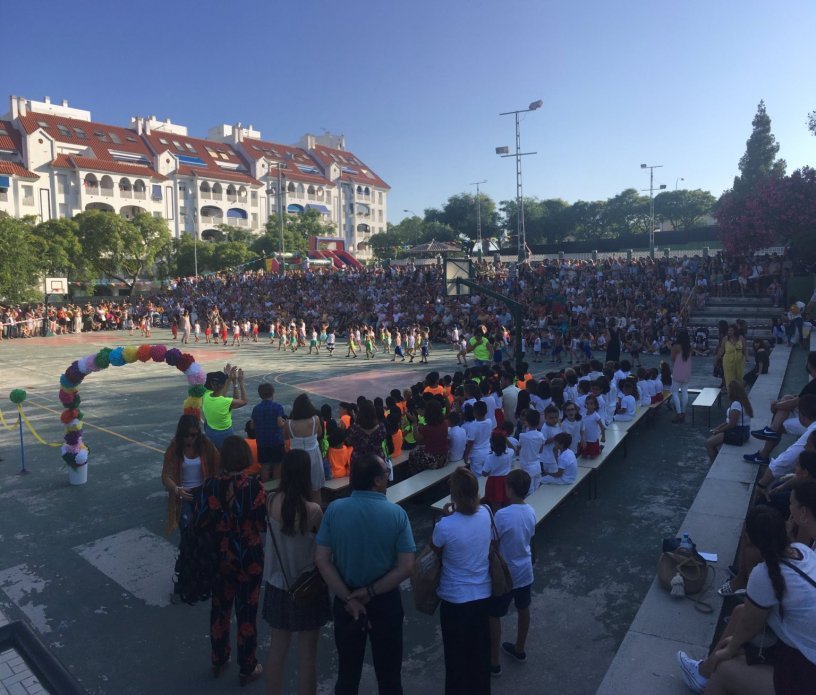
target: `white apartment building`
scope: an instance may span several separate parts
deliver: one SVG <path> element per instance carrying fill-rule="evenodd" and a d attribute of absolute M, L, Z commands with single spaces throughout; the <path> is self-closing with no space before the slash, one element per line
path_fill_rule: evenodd
<path fill-rule="evenodd" d="M 142 212 L 166 219 L 174 238 L 188 232 L 204 240 L 216 238 L 220 224 L 261 233 L 268 219 L 276 215 L 279 207 L 294 215 L 315 208 L 335 231 L 326 236 L 343 241 L 347 250 L 362 259 L 370 257 L 368 242 L 371 234 L 386 230 L 388 185 L 345 147 L 344 137 L 306 135 L 296 147 L 265 141 L 253 127 L 223 125 L 210 129 L 207 139 L 190 137 L 187 127 L 154 117 L 132 117 L 130 128 L 93 122 L 89 111 L 54 103 L 47 97 L 41 102 L 12 96 L 10 112 L 0 122 L 0 211 L 15 216 L 35 215 L 41 220 L 69 217 L 90 209 L 114 212 L 128 218 Z"/>

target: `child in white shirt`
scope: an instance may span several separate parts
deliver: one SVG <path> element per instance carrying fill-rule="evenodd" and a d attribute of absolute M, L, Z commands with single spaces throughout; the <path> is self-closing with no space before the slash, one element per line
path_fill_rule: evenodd
<path fill-rule="evenodd" d="M 564 416 L 561 422 L 561 427 L 562 431 L 569 433 L 572 437 L 571 447 L 576 454 L 581 440 L 582 425 L 581 416 L 577 404 L 569 401 L 564 403 Z"/>
<path fill-rule="evenodd" d="M 550 405 L 545 409 L 544 414 L 545 423 L 541 426 L 541 431 L 545 439 L 545 444 L 540 457 L 542 473 L 553 473 L 556 469 L 556 462 L 553 450 L 554 437 L 562 431 L 559 425 L 559 412 L 556 406 Z"/>
<path fill-rule="evenodd" d="M 448 454 L 448 462 L 458 462 L 463 463 L 465 449 L 467 441 L 467 435 L 465 429 L 460 426 L 460 416 L 458 412 L 450 412 L 447 417 L 449 425 L 448 434 L 448 441 L 449 445 Z"/>
<path fill-rule="evenodd" d="M 538 428 L 540 421 L 540 413 L 531 409 L 527 411 L 523 429 L 519 436 L 519 463 L 521 468 L 528 473 L 531 479 L 530 492 L 538 488 L 542 476 L 540 458 L 544 446 L 545 438 Z"/>
<path fill-rule="evenodd" d="M 482 401 L 477 401 L 473 406 L 473 411 L 476 418 L 467 429 L 467 441 L 464 453 L 464 458 L 466 463 L 475 475 L 480 475 L 489 451 L 490 436 L 493 428 L 491 422 L 487 418 L 487 405 Z"/>
<path fill-rule="evenodd" d="M 555 436 L 555 446 L 554 450 L 557 457 L 557 470 L 553 474 L 542 476 L 541 484 L 557 484 L 564 485 L 573 484 L 577 478 L 577 459 L 570 447 L 571 441 L 571 436 L 567 433 L 561 433 Z"/>
<path fill-rule="evenodd" d="M 585 458 L 596 458 L 600 453 L 600 443 L 605 441 L 605 429 L 603 419 L 598 409 L 598 399 L 593 395 L 589 395 L 586 400 L 586 407 L 587 413 L 582 419 L 581 445 L 579 449 L 580 454 Z"/>
<path fill-rule="evenodd" d="M 503 433 L 498 432 L 491 434 L 490 443 L 490 452 L 486 458 L 481 474 L 487 477 L 484 499 L 491 507 L 495 511 L 503 506 L 506 499 L 505 480 L 511 469 L 513 454 L 513 450 L 507 446 L 507 439 Z"/>
<path fill-rule="evenodd" d="M 635 386 L 629 380 L 625 380 L 620 383 L 621 390 L 624 395 L 621 397 L 620 404 L 616 412 L 615 421 L 630 421 L 634 419 L 637 405 L 636 400 L 633 394 Z"/>

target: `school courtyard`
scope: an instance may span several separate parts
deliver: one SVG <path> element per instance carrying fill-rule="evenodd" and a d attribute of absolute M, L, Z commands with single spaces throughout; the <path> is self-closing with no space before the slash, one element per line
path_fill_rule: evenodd
<path fill-rule="evenodd" d="M 209 672 L 208 605 L 172 605 L 170 599 L 177 536 L 165 536 L 166 494 L 160 483 L 162 455 L 173 435 L 188 385 L 178 370 L 161 364 L 139 362 L 90 374 L 80 386 L 86 440 L 91 452 L 86 486 L 70 486 L 58 449 L 39 444 L 26 428 L 24 434 L 26 475 L 19 474 L 21 460 L 15 410 L 7 395 L 12 388 L 26 389 L 24 412 L 45 442 L 61 442 L 59 376 L 73 360 L 107 347 L 151 342 L 174 346 L 168 330 L 156 330 L 150 341 L 115 332 L 9 341 L 0 344 L 1 410 L 12 430 L 0 428 L 0 611 L 6 620 L 24 620 L 89 693 L 220 693 L 238 686 L 235 667 L 217 682 Z M 651 422 L 641 422 L 627 439 L 627 456 L 619 449 L 599 473 L 597 498 L 590 501 L 583 485 L 538 527 L 531 631 L 524 665 L 503 659 L 503 675 L 492 682 L 495 693 L 550 693 L 565 695 L 595 693 L 652 580 L 662 538 L 677 531 L 708 469 L 703 443 L 708 430 L 705 413 L 698 414 L 695 424 L 671 425 L 672 413 L 663 407 Z M 262 379 L 275 383 L 277 399 L 288 409 L 295 396 L 307 390 L 316 406 L 366 396 L 373 397 L 418 381 L 431 369 L 446 373 L 457 369 L 453 351 L 440 345 L 432 351 L 429 365 L 390 363 L 390 356 L 379 354 L 372 360 L 345 358 L 345 345 L 340 343 L 334 357 L 283 352 L 264 341 L 235 348 L 198 344 L 188 349 L 208 371 L 230 362 L 245 369 L 250 406 L 234 415 L 236 429 L 243 428 Z M 406 614 L 403 680 L 406 693 L 442 693 L 444 670 L 438 618 L 415 613 L 409 585 L 402 586 Z M 419 549 L 428 541 L 433 521 L 430 505 L 448 493 L 443 484 L 406 503 Z M 332 693 L 336 663 L 331 625 L 324 627 L 319 650 L 319 693 Z M 695 358 L 693 386 L 712 386 L 711 359 Z M 785 387 L 801 387 L 804 350 L 798 349 L 791 360 Z M 259 659 L 264 662 L 269 642 L 269 629 L 259 617 Z M 377 692 L 368 656 L 361 693 Z M 503 623 L 505 639 L 513 639 L 515 619 L 513 611 Z M 755 404 L 759 421 L 764 419 L 766 404 Z M 289 670 L 287 692 L 295 691 L 293 672 Z M 552 367 L 544 362 L 533 372 L 542 374 Z M 262 693 L 263 680 L 246 689 Z M 643 363 L 656 364 L 659 358 L 646 356 Z M 712 423 L 723 416 L 715 407 Z"/>

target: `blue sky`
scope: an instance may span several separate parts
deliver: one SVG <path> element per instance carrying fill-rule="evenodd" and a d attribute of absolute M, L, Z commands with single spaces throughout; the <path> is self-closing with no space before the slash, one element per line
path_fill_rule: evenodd
<path fill-rule="evenodd" d="M 133 115 L 154 115 L 187 125 L 194 136 L 219 123 L 252 123 L 269 140 L 293 143 L 305 132 L 345 133 L 348 147 L 390 183 L 389 219 L 398 222 L 406 208 L 418 212 L 443 203 L 452 194 L 470 190 L 469 182 L 488 179 L 481 189 L 497 201 L 515 196 L 514 160 L 496 157 L 494 147 L 514 144 L 513 120 L 497 114 L 543 99 L 543 108 L 522 118 L 522 149 L 539 153 L 523 159 L 525 195 L 576 200 L 605 199 L 628 187 L 648 188 L 648 173 L 640 171 L 640 162 L 665 165 L 656 174 L 656 183 L 706 189 L 717 195 L 732 184 L 759 99 L 764 99 L 789 170 L 815 162 L 816 140 L 806 129 L 807 113 L 816 109 L 812 53 L 816 6 L 812 0 L 730 0 L 669 2 L 624 0 L 546 0 L 373 2 L 251 0 L 244 2 L 169 0 L 162 5 L 106 0 L 50 1 L 7 4 L 3 11 L 5 72 L 2 92 L 40 99 L 46 95 L 92 111 L 94 120 L 125 125 Z"/>

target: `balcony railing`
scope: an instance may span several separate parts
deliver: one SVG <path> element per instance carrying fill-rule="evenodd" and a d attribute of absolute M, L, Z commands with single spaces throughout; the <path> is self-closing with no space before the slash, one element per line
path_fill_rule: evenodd
<path fill-rule="evenodd" d="M 202 225 L 211 226 L 216 226 L 222 224 L 225 218 L 212 216 L 212 217 L 205 216 L 201 216 L 200 220 Z"/>
<path fill-rule="evenodd" d="M 124 189 L 120 188 L 120 197 L 125 198 L 131 198 L 133 197 L 133 193 L 131 189 Z"/>
<path fill-rule="evenodd" d="M 134 190 L 134 198 L 144 200 L 146 197 L 146 191 L 144 190 Z"/>
<path fill-rule="evenodd" d="M 104 187 L 99 189 L 99 193 L 98 194 L 105 197 L 113 197 L 113 188 L 104 188 Z"/>
<path fill-rule="evenodd" d="M 34 204 L 34 197 L 32 196 L 26 196 L 25 198 L 24 196 L 22 203 L 27 206 L 33 206 Z"/>
<path fill-rule="evenodd" d="M 248 227 L 248 220 L 241 218 L 227 217 L 226 220 L 228 225 L 233 226 Z"/>
<path fill-rule="evenodd" d="M 99 195 L 99 187 L 96 185 L 87 185 L 86 183 L 85 188 L 85 193 L 88 195 Z"/>
<path fill-rule="evenodd" d="M 211 199 L 215 200 L 219 200 L 219 201 L 223 199 L 223 194 L 220 192 L 212 192 L 211 195 Z"/>

